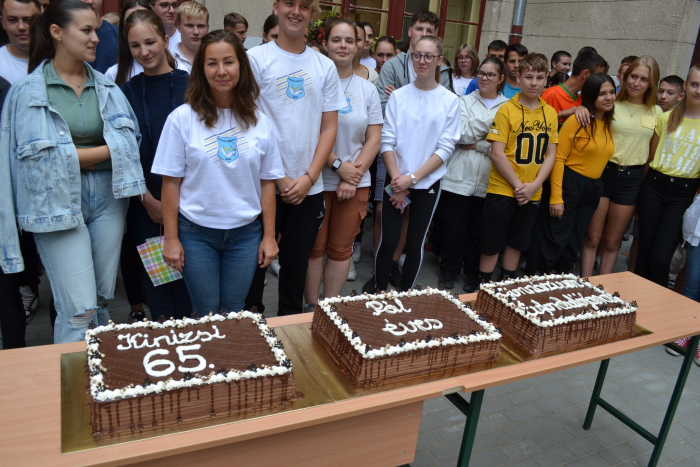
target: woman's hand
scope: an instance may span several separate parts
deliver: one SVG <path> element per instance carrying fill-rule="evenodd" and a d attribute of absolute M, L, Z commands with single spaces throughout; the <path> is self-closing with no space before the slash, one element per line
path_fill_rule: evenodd
<path fill-rule="evenodd" d="M 348 200 L 354 196 L 356 192 L 356 186 L 353 185 L 344 181 L 341 181 L 338 186 L 336 190 L 337 197 L 339 201 Z"/>
<path fill-rule="evenodd" d="M 405 205 L 406 197 L 408 193 L 407 190 L 399 193 L 394 192 L 393 196 L 389 198 L 393 207 L 400 210 L 402 215 L 405 209 Z"/>
<path fill-rule="evenodd" d="M 169 239 L 166 237 L 163 248 L 162 255 L 165 263 L 181 272 L 183 272 L 185 255 L 184 250 L 178 238 L 174 239 Z"/>
<path fill-rule="evenodd" d="M 263 237 L 258 252 L 258 261 L 260 268 L 264 268 L 268 266 L 277 255 L 279 251 L 279 249 L 274 237 Z"/>
<path fill-rule="evenodd" d="M 550 204 L 549 210 L 550 212 L 550 216 L 560 219 L 561 219 L 562 216 L 564 212 L 564 206 L 563 202 L 558 204 Z"/>
<path fill-rule="evenodd" d="M 577 106 L 575 112 L 575 117 L 579 124 L 585 127 L 587 127 L 590 122 L 591 115 L 589 111 L 586 107 L 582 106 Z"/>
<path fill-rule="evenodd" d="M 390 185 L 392 189 L 395 194 L 406 191 L 411 185 L 412 187 L 411 179 L 410 175 L 401 175 L 392 179 Z"/>
<path fill-rule="evenodd" d="M 142 202 L 149 216 L 153 222 L 159 224 L 163 224 L 163 219 L 162 204 L 160 200 L 158 200 L 151 196 L 146 196 Z"/>
<path fill-rule="evenodd" d="M 362 166 L 362 162 L 357 162 L 353 163 L 345 162 L 337 169 L 336 173 L 340 176 L 342 180 L 352 185 L 357 186 L 360 182 L 364 174 L 364 172 L 359 168 Z"/>
<path fill-rule="evenodd" d="M 288 204 L 297 205 L 301 204 L 306 197 L 312 186 L 311 178 L 305 174 L 291 182 L 280 195 L 281 195 L 282 201 Z"/>

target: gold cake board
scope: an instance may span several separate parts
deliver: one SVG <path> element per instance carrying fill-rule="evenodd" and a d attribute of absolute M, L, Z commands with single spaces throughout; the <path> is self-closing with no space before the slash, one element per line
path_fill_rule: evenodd
<path fill-rule="evenodd" d="M 137 432 L 93 437 L 89 422 L 90 418 L 89 399 L 85 369 L 86 356 L 85 352 L 61 354 L 61 450 L 63 454 L 129 443 L 232 423 L 313 407 L 381 392 L 385 392 L 469 373 L 469 370 L 446 370 L 404 381 L 366 388 L 357 388 L 344 376 L 332 357 L 318 341 L 312 337 L 309 323 L 275 327 L 278 338 L 283 342 L 288 358 L 292 361 L 296 388 L 302 397 L 291 404 L 210 419 L 182 423 L 178 426 L 161 427 Z M 499 368 L 530 360 L 520 355 L 506 342 L 502 342 L 498 360 L 492 368 Z M 634 337 L 652 334 L 649 330 L 637 325 Z"/>

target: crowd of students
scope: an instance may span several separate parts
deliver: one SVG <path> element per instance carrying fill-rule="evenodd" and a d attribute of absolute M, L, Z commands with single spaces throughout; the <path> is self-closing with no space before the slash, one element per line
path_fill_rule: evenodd
<path fill-rule="evenodd" d="M 355 280 L 364 220 L 371 205 L 374 216 L 375 274 L 361 286 L 364 292 L 413 287 L 422 264 L 427 235 L 440 257 L 439 287 L 450 290 L 463 270 L 465 291 L 474 292 L 483 281 L 515 277 L 519 268 L 527 274 L 572 271 L 580 260 L 582 276 L 591 276 L 599 255 L 601 275 L 612 272 L 623 237 L 635 216 L 639 232 L 634 272 L 665 287 L 673 253 L 686 236 L 689 240 L 687 296 L 700 299 L 700 255 L 695 237 L 682 233 L 683 217 L 700 188 L 700 67 L 692 67 L 686 82 L 675 75 L 661 79 L 657 62 L 651 56 L 625 57 L 615 80 L 608 75 L 608 62 L 594 49 L 586 46 L 575 55 L 559 50 L 550 59 L 521 45 L 493 41 L 482 61 L 473 45 L 465 44 L 445 58 L 437 15 L 426 10 L 414 14 L 403 46 L 390 37 L 375 38 L 372 25 L 332 17 L 325 22 L 321 41 L 307 42 L 308 26 L 319 8 L 317 0 L 276 1 L 262 31 L 263 45 L 244 50 L 249 23 L 238 13 L 226 15 L 222 29 L 211 30 L 208 9 L 197 2 L 127 0 L 114 27 L 98 16 L 100 1 L 60 0 L 2 0 L 2 23 L 10 42 L 0 50 L 2 112 L 0 142 L 0 322 L 5 348 L 24 346 L 24 328 L 35 306 L 40 267 L 46 270 L 55 303 L 55 343 L 82 340 L 89 324 L 106 324 L 120 262 L 133 319 L 144 319 L 140 288 L 144 287 L 152 319 L 255 308 L 262 313 L 266 270 L 270 265 L 279 276 L 278 315 L 312 311 L 319 298 L 339 295 L 347 279 Z M 163 234 L 163 260 L 184 278 L 154 287 L 135 247 Z"/>

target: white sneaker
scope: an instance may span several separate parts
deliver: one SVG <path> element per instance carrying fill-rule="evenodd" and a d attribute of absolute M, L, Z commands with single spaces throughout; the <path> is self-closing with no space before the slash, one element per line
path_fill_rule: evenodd
<path fill-rule="evenodd" d="M 39 300 L 38 295 L 34 294 L 30 287 L 26 286 L 21 286 L 19 290 L 21 295 L 25 311 L 27 325 L 31 321 L 40 304 Z"/>
<path fill-rule="evenodd" d="M 353 245 L 352 260 L 355 264 L 356 263 L 360 262 L 361 258 L 361 243 L 357 242 L 354 242 Z"/>
<path fill-rule="evenodd" d="M 347 278 L 348 281 L 355 281 L 357 278 L 357 272 L 353 261 L 350 262 L 350 267 Z"/>
<path fill-rule="evenodd" d="M 403 269 L 403 266 L 406 258 L 406 254 L 402 254 L 401 253 L 400 258 L 398 261 L 398 265 L 400 269 Z"/>
<path fill-rule="evenodd" d="M 275 258 L 270 264 L 269 269 L 278 277 L 279 277 L 279 273 L 281 266 L 280 266 L 278 258 Z"/>

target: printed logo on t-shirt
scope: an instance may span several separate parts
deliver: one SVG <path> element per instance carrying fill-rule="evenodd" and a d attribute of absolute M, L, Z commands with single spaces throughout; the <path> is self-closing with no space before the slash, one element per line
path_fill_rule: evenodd
<path fill-rule="evenodd" d="M 696 166 L 700 160 L 700 137 L 696 135 L 695 129 L 685 130 L 683 126 L 679 126 L 675 132 L 665 138 L 658 164 L 659 167 L 666 167 L 689 176 L 690 177 L 694 171 Z"/>
<path fill-rule="evenodd" d="M 239 155 L 237 143 L 239 139 L 234 136 L 232 137 L 217 137 L 218 147 L 218 156 L 226 162 L 228 163 L 232 162 L 237 159 Z"/>
<path fill-rule="evenodd" d="M 225 166 L 247 155 L 249 143 L 247 139 L 240 129 L 234 127 L 222 133 L 213 135 L 204 140 L 204 147 L 208 157 L 216 166 Z"/>
<path fill-rule="evenodd" d="M 359 104 L 355 96 L 351 93 L 346 93 L 345 95 L 347 106 L 339 110 L 339 114 L 346 115 L 352 113 L 354 108 L 357 108 Z"/>
<path fill-rule="evenodd" d="M 301 70 L 277 79 L 277 90 L 278 94 L 285 104 L 290 104 L 300 100 L 313 92 L 313 84 L 309 75 L 302 70 Z"/>

